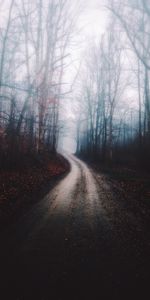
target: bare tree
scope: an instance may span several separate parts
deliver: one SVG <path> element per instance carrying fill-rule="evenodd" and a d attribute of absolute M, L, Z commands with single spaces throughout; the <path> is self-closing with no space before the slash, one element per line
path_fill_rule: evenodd
<path fill-rule="evenodd" d="M 63 88 L 63 78 L 64 72 L 67 67 L 69 52 L 69 44 L 73 36 L 77 13 L 77 4 L 71 4 L 70 0 L 65 1 L 63 0 L 45 0 L 24 1 L 12 0 L 8 12 L 8 17 L 3 22 L 1 30 L 0 59 L 0 113 L 1 131 L 0 135 L 4 140 L 2 144 L 5 149 L 11 149 L 12 145 L 8 140 L 12 140 L 15 146 L 16 155 L 25 151 L 42 151 L 46 147 L 52 151 L 56 151 L 58 141 L 59 129 L 59 118 L 60 102 L 67 91 Z"/>

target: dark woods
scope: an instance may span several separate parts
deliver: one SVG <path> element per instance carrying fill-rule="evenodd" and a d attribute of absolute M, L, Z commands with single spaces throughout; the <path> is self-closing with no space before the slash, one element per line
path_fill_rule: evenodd
<path fill-rule="evenodd" d="M 82 76 L 82 85 L 78 103 L 82 113 L 78 116 L 77 134 L 77 153 L 81 156 L 100 161 L 109 164 L 116 163 L 147 168 L 150 169 L 150 49 L 149 45 L 150 41 L 150 7 L 147 1 L 112 1 L 108 3 L 107 9 L 109 9 L 111 16 L 111 22 L 99 43 L 91 44 L 87 60 L 84 67 L 86 71 L 86 77 Z"/>

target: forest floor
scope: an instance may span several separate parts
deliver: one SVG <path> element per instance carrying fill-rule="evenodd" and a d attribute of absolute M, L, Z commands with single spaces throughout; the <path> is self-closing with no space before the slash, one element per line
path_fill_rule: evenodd
<path fill-rule="evenodd" d="M 62 156 L 57 154 L 58 155 L 45 156 L 41 156 L 34 159 L 27 157 L 24 162 L 23 167 L 9 170 L 0 170 L 0 231 L 12 222 L 14 222 L 28 210 L 37 202 L 43 198 L 58 181 L 61 178 L 69 171 L 70 167 L 68 163 Z"/>
<path fill-rule="evenodd" d="M 111 186 L 111 187 L 116 194 L 128 205 L 130 209 L 134 208 L 134 212 L 135 210 L 135 205 L 139 207 L 140 208 L 141 214 L 145 215 L 147 211 L 147 209 L 150 209 L 150 173 L 144 171 L 139 169 L 135 169 L 128 167 L 119 166 L 111 167 L 111 168 L 96 164 L 92 163 L 92 168 L 98 173 L 103 173 L 104 176 L 107 181 Z"/>

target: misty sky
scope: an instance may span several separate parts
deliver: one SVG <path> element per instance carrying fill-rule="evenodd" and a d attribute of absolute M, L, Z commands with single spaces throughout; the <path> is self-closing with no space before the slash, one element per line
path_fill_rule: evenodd
<path fill-rule="evenodd" d="M 85 34 L 91 34 L 96 36 L 104 32 L 105 28 L 106 28 L 107 16 L 106 12 L 104 8 L 104 0 L 89 0 L 85 2 L 85 9 L 80 19 L 82 20 L 83 24 L 86 24 L 86 26 L 84 29 Z"/>
<path fill-rule="evenodd" d="M 79 36 L 77 37 L 79 40 L 79 47 L 75 47 L 75 49 L 72 49 L 72 57 L 74 68 L 69 70 L 67 76 L 67 82 L 69 78 L 73 79 L 77 70 L 79 64 L 84 58 L 84 52 L 86 48 L 87 50 L 89 39 L 100 39 L 100 37 L 104 32 L 106 28 L 107 24 L 107 14 L 104 8 L 104 0 L 83 0 L 83 7 L 84 5 L 83 11 L 79 17 L 77 27 L 82 29 Z M 67 115 L 67 120 L 66 124 L 67 128 L 65 131 L 65 136 L 60 140 L 60 144 L 63 149 L 70 152 L 74 152 L 76 147 L 74 128 L 73 124 L 74 120 L 74 113 L 72 107 L 72 103 L 71 99 L 65 99 L 65 109 L 64 114 L 66 120 Z M 66 109 L 66 103 L 68 104 Z"/>

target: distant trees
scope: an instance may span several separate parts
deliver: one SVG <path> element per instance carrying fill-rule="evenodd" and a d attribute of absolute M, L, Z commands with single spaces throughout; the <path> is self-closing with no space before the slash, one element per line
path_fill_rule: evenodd
<path fill-rule="evenodd" d="M 55 153 L 57 145 L 59 130 L 59 116 L 60 102 L 63 96 L 66 91 L 63 87 L 63 76 L 69 56 L 68 50 L 76 20 L 77 5 L 71 4 L 70 0 L 39 0 L 27 1 L 12 0 L 8 2 L 8 6 L 4 4 L 1 11 L 0 36 L 0 163 L 9 158 L 9 162 L 15 162 L 18 157 L 28 153 L 39 152 L 46 148 Z"/>
<path fill-rule="evenodd" d="M 116 106 L 120 99 L 122 93 L 121 78 L 122 69 L 121 71 L 122 50 L 118 39 L 118 35 L 112 30 L 115 25 L 114 19 L 112 21 L 110 27 L 107 32 L 98 45 L 91 45 L 90 53 L 87 62 L 85 70 L 84 69 L 86 79 L 83 79 L 83 86 L 82 90 L 86 109 L 84 113 L 85 122 L 81 129 L 81 137 L 82 141 L 81 146 L 81 152 L 87 151 L 86 155 L 92 155 L 100 156 L 104 159 L 107 159 L 111 162 L 113 158 L 113 145 L 115 132 L 114 121 L 116 110 Z"/>
<path fill-rule="evenodd" d="M 150 81 L 149 77 L 150 73 L 150 5 L 147 1 L 143 0 L 137 1 L 130 1 L 126 0 L 124 3 L 121 1 L 115 1 L 111 0 L 109 3 L 109 8 L 113 14 L 118 19 L 118 23 L 122 28 L 126 34 L 129 41 L 132 49 L 134 53 L 137 58 L 136 62 L 137 62 L 138 94 L 138 101 L 139 117 L 138 126 L 139 130 L 138 134 L 139 144 L 139 149 L 141 153 L 141 157 L 145 151 L 149 152 L 150 148 Z M 144 117 L 141 115 L 144 114 Z"/>
<path fill-rule="evenodd" d="M 107 4 L 110 14 L 110 22 L 105 34 L 102 38 L 99 45 L 93 45 L 87 64 L 87 74 L 82 81 L 85 88 L 81 88 L 85 99 L 87 126 L 81 129 L 80 137 L 80 150 L 78 153 L 92 157 L 96 157 L 111 163 L 113 160 L 138 161 L 147 164 L 149 159 L 150 143 L 150 80 L 149 76 L 150 70 L 150 5 L 146 0 L 135 1 L 108 0 Z"/>

